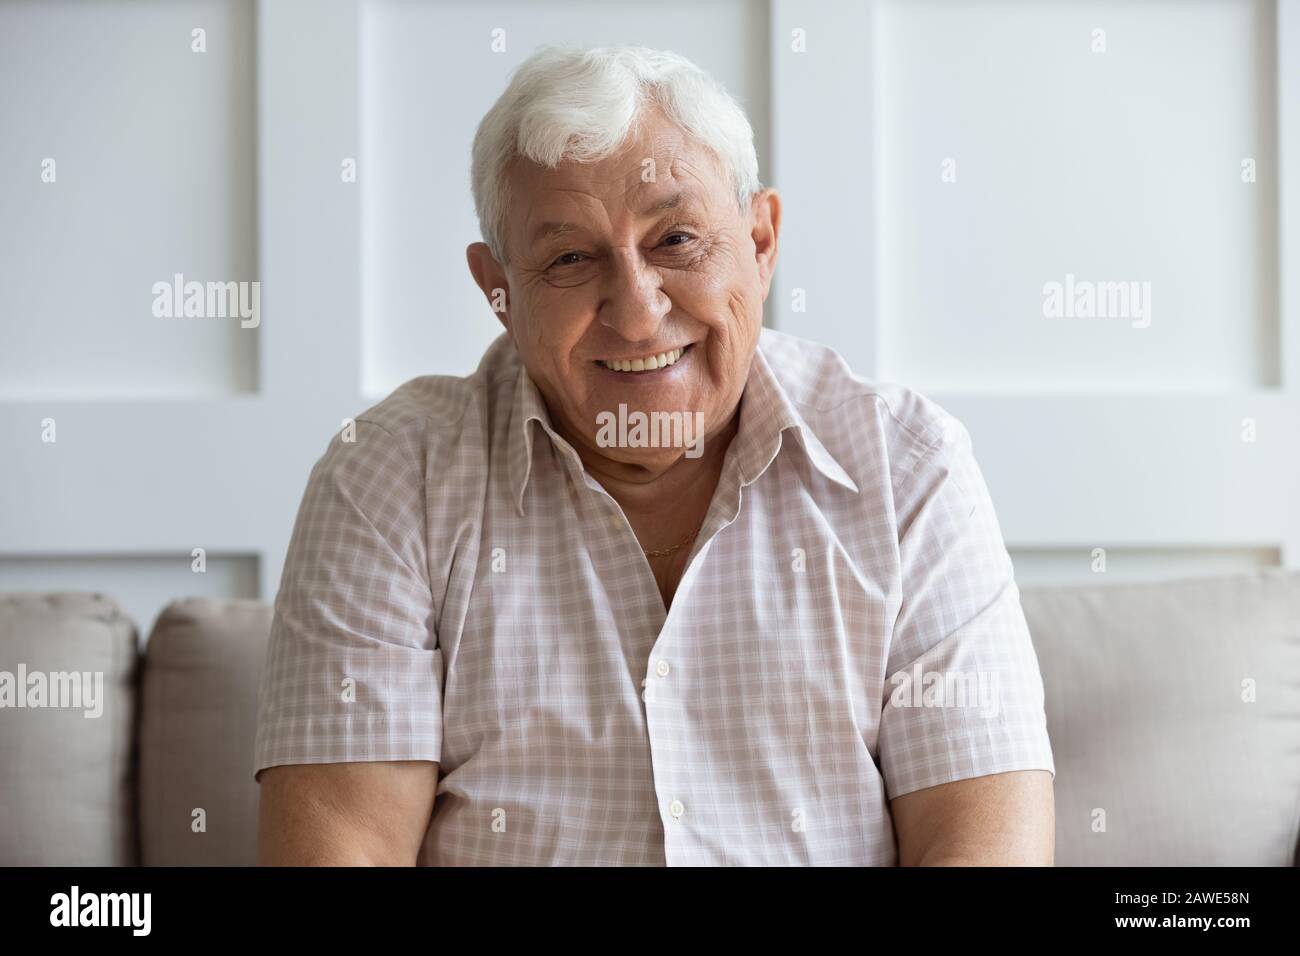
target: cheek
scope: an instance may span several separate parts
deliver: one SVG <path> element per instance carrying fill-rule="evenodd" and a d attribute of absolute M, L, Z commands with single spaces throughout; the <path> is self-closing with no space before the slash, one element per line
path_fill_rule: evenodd
<path fill-rule="evenodd" d="M 727 401 L 739 386 L 747 367 L 746 360 L 753 350 L 761 323 L 761 311 L 755 313 L 755 297 L 742 287 L 720 288 L 711 296 L 706 317 L 701 316 L 709 327 L 706 351 L 707 363 L 703 370 L 718 401 Z"/>
<path fill-rule="evenodd" d="M 525 299 L 523 308 L 517 314 L 514 322 L 517 339 L 521 347 L 526 348 L 537 364 L 564 369 L 568 367 L 570 356 L 582 336 L 585 326 L 581 312 L 576 303 L 554 294 L 554 290 L 545 290 L 552 294 L 534 293 Z"/>
<path fill-rule="evenodd" d="M 528 292 L 512 316 L 516 347 L 530 373 L 549 401 L 569 410 L 569 416 L 588 401 L 591 382 L 581 356 L 581 344 L 590 324 L 590 307 L 578 290 L 559 290 L 548 287 Z"/>
<path fill-rule="evenodd" d="M 725 340 L 730 364 L 739 365 L 748 355 L 757 340 L 762 323 L 762 297 L 754 287 L 746 285 L 735 285 L 725 292 L 725 313 L 726 319 Z"/>
<path fill-rule="evenodd" d="M 725 322 L 731 334 L 742 341 L 750 335 L 749 327 L 762 324 L 762 300 L 761 287 L 755 264 L 752 259 L 738 259 L 732 246 L 728 246 L 726 255 L 721 258 L 719 270 L 716 277 L 721 296 L 725 302 Z"/>

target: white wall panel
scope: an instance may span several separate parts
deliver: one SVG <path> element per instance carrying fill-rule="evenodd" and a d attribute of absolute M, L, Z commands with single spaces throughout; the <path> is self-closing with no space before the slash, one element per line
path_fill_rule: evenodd
<path fill-rule="evenodd" d="M 1024 3 L 1009 0 L 882 2 L 878 38 L 882 375 L 927 389 L 1148 389 L 1213 390 L 1278 385 L 1278 323 L 1276 22 L 1271 1 Z M 1069 275 L 1082 282 L 1136 281 L 1150 284 L 1150 312 L 1125 318 L 1044 317 L 1044 285 Z M 1242 183 L 1242 158 L 1256 161 L 1256 182 Z M 943 181 L 941 163 L 955 162 L 956 181 Z M 1104 31 L 1105 52 L 1093 52 L 1096 29 Z"/>
<path fill-rule="evenodd" d="M 0 397 L 182 397 L 248 392 L 257 386 L 257 336 L 234 319 L 154 317 L 152 286 L 179 273 L 188 281 L 251 281 L 256 279 L 253 11 L 251 0 L 105 3 L 13 2 L 0 5 L 0 251 L 0 284 L 6 316 L 0 359 Z M 206 30 L 206 53 L 192 52 L 192 29 Z M 42 181 L 44 160 L 54 159 L 55 182 Z"/>
<path fill-rule="evenodd" d="M 58 97 L 32 109 L 22 136 L 0 136 L 4 191 L 39 179 L 39 160 L 23 161 L 17 186 L 11 156 L 33 150 L 46 109 L 65 127 L 57 195 L 82 231 L 68 233 L 59 215 L 19 203 L 25 244 L 67 249 L 57 278 L 68 287 L 129 271 L 150 281 L 129 287 L 150 323 L 124 332 L 121 309 L 68 317 L 55 298 L 25 291 L 29 276 L 5 259 L 4 294 L 33 295 L 30 313 L 6 313 L 0 375 L 0 589 L 94 589 L 121 599 L 144 633 L 165 603 L 188 593 L 273 598 L 296 511 L 310 468 L 345 415 L 359 413 L 358 190 L 339 182 L 339 160 L 356 151 L 356 6 L 347 0 L 278 0 L 272 3 L 49 3 L 0 6 L 0 44 L 22 59 L 0 61 L 6 80 L 29 69 L 50 77 Z M 171 329 L 150 314 L 150 285 L 168 275 L 146 275 L 174 257 L 188 279 L 263 281 L 261 326 L 244 330 L 237 320 L 174 320 Z M 59 349 L 29 351 L 30 327 L 49 322 L 56 330 Z M 123 178 L 66 174 L 95 168 L 105 155 L 122 157 Z M 0 103 L 27 111 L 30 90 L 7 82 Z M 198 546 L 208 551 L 208 573 L 192 574 L 189 555 Z M 207 54 L 191 53 L 191 29 L 206 28 Z M 76 245 L 88 236 L 109 248 L 110 267 L 101 266 L 105 251 Z M 19 241 L 7 217 L 2 242 Z M 227 342 L 211 337 L 222 327 L 234 337 Z M 136 158 L 145 165 L 144 175 L 129 173 Z M 44 441 L 52 419 L 58 440 Z"/>
<path fill-rule="evenodd" d="M 777 328 L 836 348 L 859 374 L 872 378 L 877 368 L 877 202 L 873 186 L 877 139 L 873 4 L 847 0 L 807 3 L 800 0 L 775 0 L 772 4 L 771 51 L 773 184 L 783 197 L 778 266 L 768 307 Z"/>

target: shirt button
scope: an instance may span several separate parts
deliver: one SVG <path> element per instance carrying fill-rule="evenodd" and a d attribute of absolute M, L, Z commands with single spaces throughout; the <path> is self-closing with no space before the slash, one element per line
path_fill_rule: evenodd
<path fill-rule="evenodd" d="M 680 819 L 686 809 L 680 800 L 673 800 L 669 806 L 669 814 L 675 819 Z"/>
<path fill-rule="evenodd" d="M 656 666 L 656 672 L 658 676 L 662 678 L 667 676 L 670 671 L 670 666 L 666 660 L 660 659 Z"/>

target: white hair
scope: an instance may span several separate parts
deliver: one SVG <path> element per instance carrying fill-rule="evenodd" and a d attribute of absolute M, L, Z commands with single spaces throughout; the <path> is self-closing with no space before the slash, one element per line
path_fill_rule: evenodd
<path fill-rule="evenodd" d="M 721 84 L 681 55 L 632 46 L 590 48 L 544 47 L 519 65 L 507 88 L 480 122 L 472 147 L 471 186 L 482 238 L 499 262 L 504 262 L 504 218 L 508 203 L 506 175 L 516 156 L 553 169 L 562 161 L 595 162 L 612 155 L 634 131 L 639 117 L 647 107 L 656 106 L 691 138 L 711 151 L 729 172 L 741 212 L 761 188 L 752 128 L 742 108 Z"/>

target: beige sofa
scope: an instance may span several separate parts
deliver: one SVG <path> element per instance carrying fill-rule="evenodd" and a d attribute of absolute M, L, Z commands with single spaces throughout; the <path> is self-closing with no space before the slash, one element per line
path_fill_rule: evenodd
<path fill-rule="evenodd" d="M 1042 667 L 1055 758 L 1058 865 L 1293 865 L 1300 826 L 1300 573 L 1271 571 L 1249 575 L 1168 583 L 1025 589 L 1022 598 Z M 142 655 L 137 650 L 137 627 L 103 594 L 0 594 L 0 672 L 103 672 L 103 714 L 92 718 L 75 709 L 0 708 L 0 865 L 242 865 L 255 863 L 257 787 L 252 778 L 257 693 L 271 617 L 270 607 L 251 601 L 192 599 L 177 601 L 160 616 Z"/>

